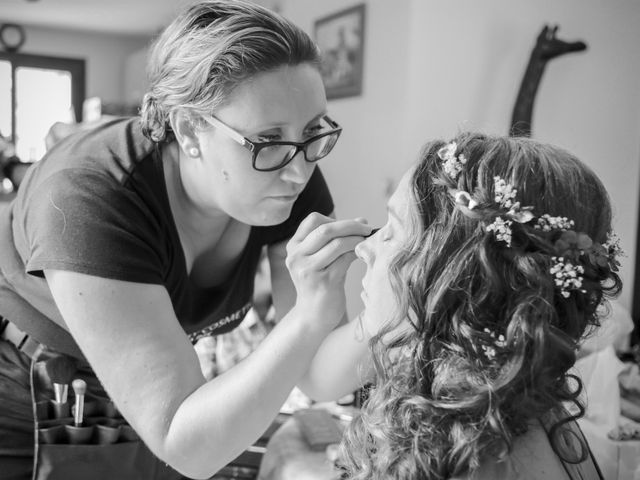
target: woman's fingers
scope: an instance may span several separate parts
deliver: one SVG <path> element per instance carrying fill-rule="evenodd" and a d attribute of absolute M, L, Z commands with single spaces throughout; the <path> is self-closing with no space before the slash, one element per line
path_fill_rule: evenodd
<path fill-rule="evenodd" d="M 325 293 L 330 290 L 342 291 L 344 279 L 347 269 L 356 257 L 354 252 L 356 245 L 362 241 L 363 236 L 368 235 L 372 229 L 360 220 L 338 220 L 318 214 L 310 214 L 301 224 L 296 233 L 287 245 L 287 256 L 286 263 L 299 295 L 303 292 L 307 295 L 313 296 Z"/>
<path fill-rule="evenodd" d="M 343 317 L 346 310 L 346 299 L 344 291 L 344 282 L 349 265 L 356 259 L 355 248 L 372 229 L 361 220 L 338 220 L 318 214 L 311 214 L 301 223 L 296 233 L 288 243 L 286 263 L 297 292 L 297 304 L 323 312 L 324 326 L 333 327 Z"/>
<path fill-rule="evenodd" d="M 301 242 L 303 240 L 313 231 L 319 226 L 326 223 L 334 222 L 336 220 L 334 219 L 316 212 L 313 212 L 306 217 L 299 225 L 297 230 L 290 240 L 290 242 L 297 243 Z"/>
<path fill-rule="evenodd" d="M 339 258 L 346 254 L 353 254 L 355 259 L 355 254 L 354 252 L 356 245 L 362 242 L 362 236 L 348 236 L 344 237 L 339 237 L 331 239 L 322 247 L 317 249 L 313 254 L 309 255 L 309 258 L 318 269 L 326 269 L 331 265 Z"/>
<path fill-rule="evenodd" d="M 362 237 L 368 235 L 371 231 L 371 227 L 361 220 L 337 220 L 314 213 L 308 216 L 301 224 L 298 230 L 289 243 L 289 251 L 296 249 L 302 251 L 308 255 L 313 254 L 326 247 L 335 240 L 350 237 L 356 237 L 356 241 L 362 241 Z"/>
<path fill-rule="evenodd" d="M 287 245 L 287 259 L 286 263 L 293 276 L 299 276 L 301 279 L 322 271 L 330 266 L 339 257 L 346 253 L 354 251 L 356 245 L 362 241 L 362 237 L 370 233 L 371 227 L 355 220 L 336 220 L 318 215 L 312 215 L 307 218 Z"/>

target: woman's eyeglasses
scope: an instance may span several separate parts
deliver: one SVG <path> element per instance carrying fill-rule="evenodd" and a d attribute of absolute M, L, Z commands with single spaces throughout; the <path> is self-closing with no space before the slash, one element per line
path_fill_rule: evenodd
<path fill-rule="evenodd" d="M 203 117 L 207 122 L 223 131 L 228 136 L 252 152 L 252 165 L 255 170 L 268 172 L 280 169 L 288 165 L 301 150 L 306 161 L 311 163 L 316 162 L 328 155 L 335 145 L 343 129 L 325 114 L 322 118 L 331 129 L 302 142 L 279 141 L 265 142 L 253 142 L 229 126 L 212 116 Z"/>

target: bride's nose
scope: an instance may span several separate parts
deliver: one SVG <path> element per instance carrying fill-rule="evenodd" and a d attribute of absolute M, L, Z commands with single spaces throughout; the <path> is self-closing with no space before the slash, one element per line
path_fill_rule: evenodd
<path fill-rule="evenodd" d="M 373 249 L 370 243 L 373 241 L 373 237 L 379 229 L 373 229 L 370 235 L 363 241 L 356 245 L 355 252 L 356 256 L 367 264 L 371 261 L 373 254 Z"/>

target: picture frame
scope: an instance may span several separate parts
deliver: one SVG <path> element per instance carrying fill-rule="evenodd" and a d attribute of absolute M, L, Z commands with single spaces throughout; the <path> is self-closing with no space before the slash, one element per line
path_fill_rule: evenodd
<path fill-rule="evenodd" d="M 322 56 L 321 73 L 328 99 L 334 99 L 360 95 L 362 93 L 365 19 L 365 4 L 360 4 L 316 20 L 314 24 L 314 38 L 321 51 Z"/>

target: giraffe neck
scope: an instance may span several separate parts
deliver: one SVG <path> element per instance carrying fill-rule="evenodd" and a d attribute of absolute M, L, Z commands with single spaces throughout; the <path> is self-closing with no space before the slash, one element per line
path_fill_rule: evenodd
<path fill-rule="evenodd" d="M 513 110 L 511 124 L 513 136 L 530 136 L 534 102 L 547 61 L 534 53 L 533 51 L 523 77 Z"/>

